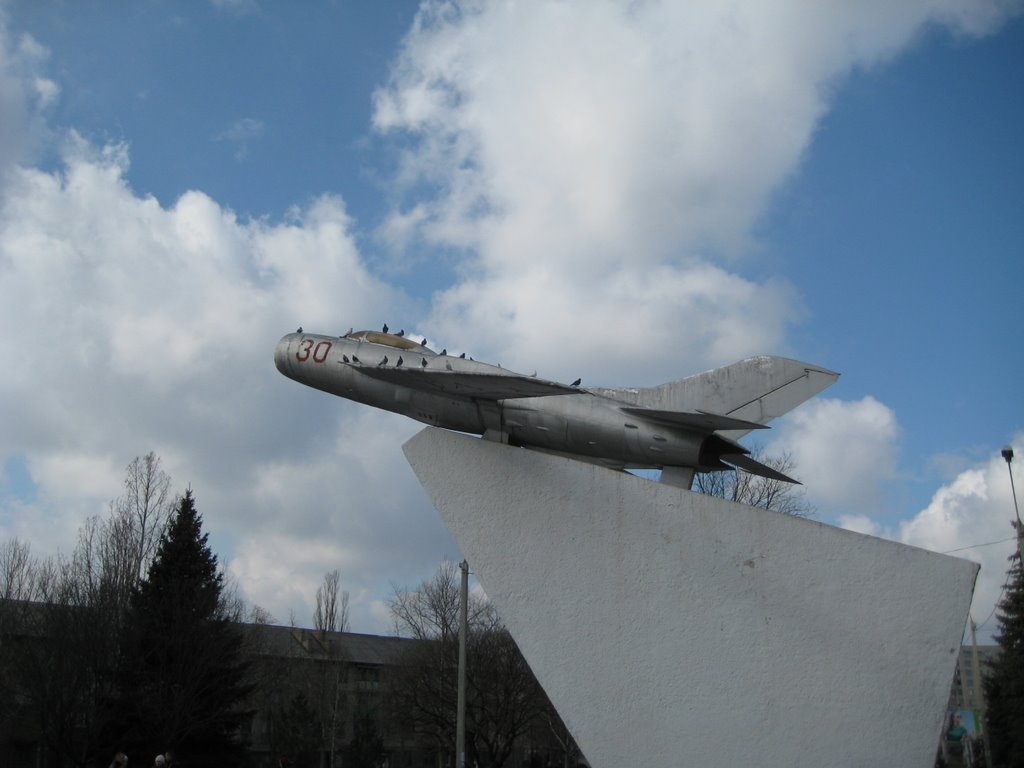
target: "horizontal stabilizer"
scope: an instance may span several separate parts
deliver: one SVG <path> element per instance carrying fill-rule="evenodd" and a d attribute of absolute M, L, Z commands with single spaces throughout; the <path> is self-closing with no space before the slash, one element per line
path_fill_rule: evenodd
<path fill-rule="evenodd" d="M 770 479 L 800 485 L 800 482 L 778 471 L 771 467 L 759 462 L 747 455 L 739 454 L 729 454 L 720 456 L 721 460 L 749 473 Z"/>
<path fill-rule="evenodd" d="M 581 390 L 558 383 L 515 374 L 498 374 L 428 370 L 411 367 L 401 368 L 377 366 L 358 363 L 347 363 L 366 376 L 390 383 L 427 392 L 484 400 L 497 400 L 569 394 L 579 394 Z"/>
<path fill-rule="evenodd" d="M 768 428 L 764 425 L 736 418 L 698 411 L 694 412 L 650 409 L 639 407 L 621 407 L 623 412 L 648 420 L 685 428 L 697 429 L 704 431 L 731 430 L 747 430 Z"/>

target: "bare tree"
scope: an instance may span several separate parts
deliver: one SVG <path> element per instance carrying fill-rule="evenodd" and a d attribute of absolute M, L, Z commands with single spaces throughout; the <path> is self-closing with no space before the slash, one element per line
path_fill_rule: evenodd
<path fill-rule="evenodd" d="M 730 471 L 700 473 L 695 476 L 693 490 L 704 494 L 786 514 L 801 517 L 811 517 L 817 512 L 807 500 L 802 486 L 752 474 L 737 469 Z M 792 476 L 797 465 L 789 453 L 773 456 L 764 456 L 761 448 L 754 448 L 751 457 L 788 476 Z"/>
<path fill-rule="evenodd" d="M 544 732 L 541 741 L 551 743 L 562 757 L 563 768 L 570 768 L 578 763 L 577 758 L 582 754 L 574 738 L 555 708 L 548 700 L 542 716 Z"/>
<path fill-rule="evenodd" d="M 16 626 L 22 619 L 27 603 L 37 596 L 37 568 L 32 558 L 30 545 L 15 538 L 0 544 L 0 682 L 6 670 L 10 655 L 10 637 L 14 635 Z M 0 697 L 0 707 L 3 699 L 8 697 Z"/>
<path fill-rule="evenodd" d="M 335 569 L 324 575 L 323 581 L 316 593 L 313 623 L 319 635 L 317 642 L 322 648 L 330 663 L 323 665 L 311 687 L 311 697 L 318 715 L 322 748 L 328 753 L 329 765 L 333 768 L 338 740 L 341 734 L 344 699 L 344 666 L 336 662 L 336 642 L 325 634 L 329 632 L 348 632 L 349 594 L 348 590 L 340 590 L 340 573 Z"/>
<path fill-rule="evenodd" d="M 160 467 L 160 458 L 152 450 L 143 457 L 137 457 L 126 467 L 125 494 L 114 503 L 115 519 L 124 517 L 124 523 L 134 531 L 136 540 L 133 556 L 135 568 L 135 578 L 143 578 L 169 519 L 175 500 L 170 493 L 170 477 Z"/>
<path fill-rule="evenodd" d="M 388 603 L 397 635 L 423 640 L 445 640 L 458 637 L 459 627 L 459 598 L 461 578 L 458 565 L 446 559 L 430 579 L 422 582 L 417 589 L 411 590 L 392 585 L 394 594 Z M 471 594 L 468 601 L 469 621 L 471 627 L 485 621 L 493 621 L 493 612 L 487 600 Z"/>
<path fill-rule="evenodd" d="M 89 517 L 81 528 L 72 554 L 32 563 L 27 546 L 14 542 L 0 549 L 0 595 L 31 601 L 16 618 L 21 622 L 16 635 L 22 640 L 9 650 L 4 640 L 10 679 L 4 681 L 25 705 L 25 715 L 35 720 L 47 747 L 69 764 L 84 765 L 94 757 L 106 718 L 102 704 L 114 690 L 122 627 L 131 594 L 145 574 L 172 508 L 169 501 L 170 478 L 160 468 L 160 460 L 152 453 L 132 461 L 126 469 L 125 494 L 110 504 L 108 517 Z"/>
<path fill-rule="evenodd" d="M 38 570 L 32 558 L 30 545 L 15 538 L 0 544 L 0 690 L 6 693 L 0 697 L 0 723 L 6 722 L 12 714 L 22 708 L 21 697 L 9 695 L 17 690 L 19 681 L 18 642 L 15 638 L 24 637 L 28 634 L 28 623 L 31 619 L 31 602 L 37 595 L 37 578 Z"/>
<path fill-rule="evenodd" d="M 112 688 L 117 655 L 117 612 L 101 572 L 95 570 L 94 550 L 96 526 L 83 528 L 76 548 L 70 557 L 61 556 L 36 564 L 34 602 L 26 606 L 14 655 L 13 688 L 24 703 L 24 714 L 29 721 L 34 721 L 43 743 L 66 764 L 84 765 L 95 756 L 104 722 L 104 712 L 98 704 L 106 699 Z"/>
<path fill-rule="evenodd" d="M 545 712 L 547 701 L 538 682 L 520 652 L 508 630 L 504 626 L 496 625 L 472 633 L 466 656 L 474 661 L 466 667 L 473 669 L 473 675 L 467 674 L 469 713 L 468 721 L 473 725 L 474 748 L 482 765 L 502 766 L 510 757 L 517 740 L 529 731 Z"/>
<path fill-rule="evenodd" d="M 18 601 L 31 599 L 33 588 L 33 571 L 30 545 L 26 542 L 21 542 L 17 537 L 0 545 L 0 600 L 7 601 L 11 600 Z"/>
<path fill-rule="evenodd" d="M 249 624 L 260 625 L 272 625 L 277 623 L 275 617 L 267 610 L 257 604 L 253 604 L 248 610 L 245 621 Z"/>
<path fill-rule="evenodd" d="M 315 628 L 320 631 L 343 632 L 348 631 L 349 594 L 347 590 L 339 592 L 340 575 L 338 569 L 324 574 L 324 579 L 316 594 L 314 615 L 313 619 Z"/>
<path fill-rule="evenodd" d="M 408 645 L 396 668 L 392 671 L 391 698 L 397 716 L 421 734 L 434 739 L 439 750 L 450 753 L 454 750 L 458 651 L 460 574 L 455 563 L 445 561 L 434 575 L 414 590 L 396 588 L 389 604 L 397 633 L 420 641 Z M 472 739 L 466 750 L 483 765 L 499 767 L 510 757 L 514 743 L 537 721 L 546 702 L 539 685 L 489 601 L 478 595 L 470 595 L 467 646 L 467 733 Z"/>

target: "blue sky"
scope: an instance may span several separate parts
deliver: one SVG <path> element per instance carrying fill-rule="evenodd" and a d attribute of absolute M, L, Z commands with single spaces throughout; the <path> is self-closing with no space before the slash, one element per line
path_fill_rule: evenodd
<path fill-rule="evenodd" d="M 821 520 L 943 551 L 1009 537 L 1010 484 L 998 449 L 1024 434 L 1017 299 L 1024 281 L 1024 24 L 1020 4 L 926 0 L 903 4 L 769 3 L 734 9 L 615 2 L 487 4 L 198 2 L 7 2 L 0 7 L 0 309 L 3 359 L 26 361 L 0 375 L 0 536 L 26 538 L 39 555 L 68 550 L 85 516 L 104 513 L 133 457 L 155 449 L 179 487 L 191 483 L 222 561 L 248 597 L 284 620 L 308 620 L 319 577 L 336 566 L 352 594 L 354 629 L 384 632 L 390 583 L 415 583 L 456 550 L 404 461 L 399 447 L 416 425 L 302 389 L 278 376 L 269 359 L 277 337 L 298 325 L 329 332 L 390 322 L 511 368 L 597 384 L 655 384 L 758 353 L 785 354 L 839 370 L 839 383 L 765 436 L 768 449 L 791 451 Z M 999 592 L 1010 543 L 967 552 L 984 565 L 974 612 L 983 620 Z"/>

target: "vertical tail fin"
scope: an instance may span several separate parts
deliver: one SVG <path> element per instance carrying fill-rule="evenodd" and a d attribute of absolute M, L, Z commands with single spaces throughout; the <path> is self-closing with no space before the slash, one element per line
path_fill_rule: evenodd
<path fill-rule="evenodd" d="M 595 392 L 643 407 L 669 411 L 706 412 L 763 424 L 783 415 L 828 387 L 838 379 L 839 374 L 815 365 L 780 357 L 758 356 L 686 378 L 649 388 L 632 389 L 620 388 L 590 389 Z M 733 430 L 725 434 L 735 437 L 745 434 L 747 430 Z"/>

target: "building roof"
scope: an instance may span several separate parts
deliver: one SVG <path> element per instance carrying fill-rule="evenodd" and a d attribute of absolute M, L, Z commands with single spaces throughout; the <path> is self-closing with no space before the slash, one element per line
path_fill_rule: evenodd
<path fill-rule="evenodd" d="M 344 632 L 334 632 L 282 626 L 257 624 L 243 624 L 243 629 L 252 652 L 257 655 L 290 658 L 343 660 L 355 664 L 380 666 L 394 663 L 403 648 L 416 641 L 407 638 Z"/>

